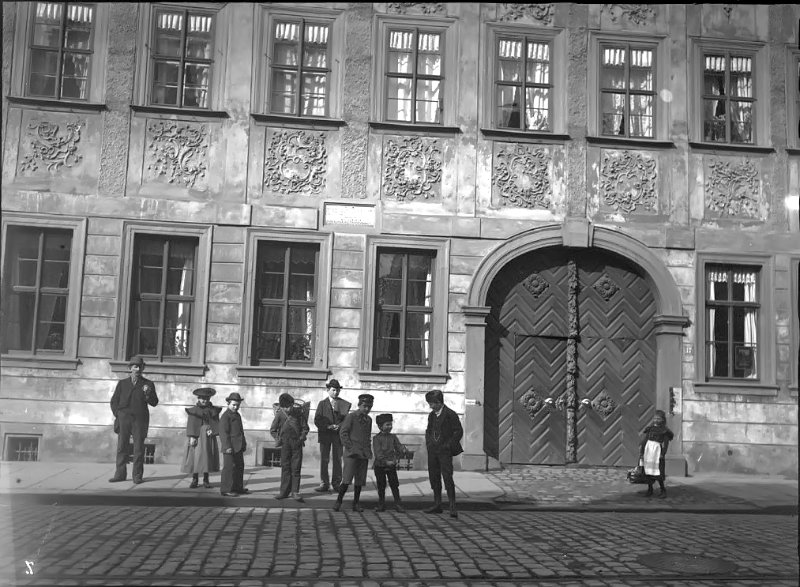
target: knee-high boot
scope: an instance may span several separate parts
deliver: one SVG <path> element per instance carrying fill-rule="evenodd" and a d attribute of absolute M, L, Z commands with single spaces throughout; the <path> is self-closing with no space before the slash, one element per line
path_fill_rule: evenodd
<path fill-rule="evenodd" d="M 360 495 L 362 487 L 355 484 L 354 489 L 354 496 L 352 508 L 354 512 L 363 512 L 363 509 L 359 502 L 360 499 Z"/>
<path fill-rule="evenodd" d="M 449 505 L 449 516 L 455 518 L 459 516 L 456 510 L 455 489 L 454 487 L 450 488 L 448 486 L 447 490 L 447 494 Z"/>
<path fill-rule="evenodd" d="M 349 486 L 350 485 L 342 483 L 341 485 L 340 483 L 337 499 L 334 505 L 333 510 L 338 512 L 340 510 L 344 496 L 346 493 Z"/>

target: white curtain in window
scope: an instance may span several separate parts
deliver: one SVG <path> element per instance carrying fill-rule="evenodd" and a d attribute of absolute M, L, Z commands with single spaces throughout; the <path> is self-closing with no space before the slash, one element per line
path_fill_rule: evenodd
<path fill-rule="evenodd" d="M 158 29 L 167 30 L 179 31 L 183 30 L 183 14 L 160 13 L 158 21 Z"/>
<path fill-rule="evenodd" d="M 86 24 L 91 24 L 93 21 L 93 14 L 94 10 L 92 6 L 78 5 L 73 5 L 75 4 L 69 6 L 68 13 L 68 19 L 71 23 Z"/>
<path fill-rule="evenodd" d="M 55 3 L 37 3 L 36 16 L 38 20 L 45 20 L 53 22 L 60 22 L 61 16 L 62 5 Z"/>
<path fill-rule="evenodd" d="M 714 344 L 715 340 L 715 327 L 716 311 L 713 307 L 708 310 L 708 323 L 707 327 L 708 331 L 708 345 L 709 359 L 708 374 L 713 376 L 716 369 L 716 349 Z M 716 300 L 716 296 L 715 287 L 717 283 L 727 283 L 727 273 L 712 271 L 708 273 L 708 300 L 712 301 Z"/>
<path fill-rule="evenodd" d="M 757 378 L 756 360 L 757 344 L 757 332 L 756 309 L 750 309 L 745 312 L 744 319 L 744 340 L 745 346 L 753 349 L 753 361 L 751 371 L 744 377 L 751 378 Z M 756 273 L 749 271 L 734 272 L 733 281 L 744 286 L 744 302 L 756 302 Z"/>

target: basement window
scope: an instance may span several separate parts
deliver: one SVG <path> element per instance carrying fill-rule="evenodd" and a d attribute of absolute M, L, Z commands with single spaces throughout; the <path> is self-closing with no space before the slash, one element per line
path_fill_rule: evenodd
<path fill-rule="evenodd" d="M 5 460 L 12 461 L 38 461 L 39 436 L 6 435 L 6 443 Z"/>
<path fill-rule="evenodd" d="M 144 444 L 144 464 L 155 464 L 156 444 Z M 131 442 L 130 449 L 129 458 L 132 463 L 133 457 L 133 446 Z"/>
<path fill-rule="evenodd" d="M 273 468 L 281 468 L 280 448 L 262 447 L 262 457 L 261 466 Z"/>

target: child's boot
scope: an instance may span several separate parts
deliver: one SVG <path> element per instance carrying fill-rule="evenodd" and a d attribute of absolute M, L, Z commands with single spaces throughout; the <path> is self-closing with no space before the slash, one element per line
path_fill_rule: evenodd
<path fill-rule="evenodd" d="M 192 480 L 189 487 L 193 489 L 198 487 L 198 473 L 197 475 L 196 473 L 192 475 Z"/>
<path fill-rule="evenodd" d="M 213 486 L 210 484 L 209 477 L 209 473 L 204 473 L 203 476 L 203 487 L 206 488 L 210 488 Z"/>
<path fill-rule="evenodd" d="M 363 507 L 359 504 L 361 490 L 361 486 L 355 485 L 354 488 L 354 498 L 352 506 L 352 510 L 355 512 L 363 512 Z"/>
<path fill-rule="evenodd" d="M 395 506 L 395 510 L 401 513 L 405 511 L 401 503 L 399 492 L 399 488 L 395 487 L 392 487 L 391 490 L 394 501 Z"/>
<path fill-rule="evenodd" d="M 648 488 L 646 492 L 642 494 L 643 496 L 647 497 L 651 497 L 653 494 L 653 485 L 651 482 L 649 485 L 648 483 Z"/>
<path fill-rule="evenodd" d="M 663 482 L 659 481 L 660 489 L 659 498 L 666 498 L 667 495 L 665 487 Z"/>
<path fill-rule="evenodd" d="M 378 504 L 375 510 L 377 512 L 385 512 L 385 488 L 378 488 Z"/>
<path fill-rule="evenodd" d="M 339 512 L 342 505 L 343 498 L 348 488 L 347 484 L 342 483 L 339 487 L 339 490 L 336 502 L 334 505 L 333 510 Z"/>

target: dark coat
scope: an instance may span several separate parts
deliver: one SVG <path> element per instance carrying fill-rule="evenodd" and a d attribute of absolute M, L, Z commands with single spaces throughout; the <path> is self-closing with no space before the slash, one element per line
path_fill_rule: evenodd
<path fill-rule="evenodd" d="M 222 407 L 210 405 L 205 407 L 197 405 L 185 409 L 188 416 L 187 420 L 186 435 L 189 437 L 199 437 L 201 433 L 201 427 L 205 425 L 209 426 L 215 435 L 219 433 L 219 417 Z"/>
<path fill-rule="evenodd" d="M 454 456 L 462 453 L 463 449 L 460 442 L 463 436 L 463 429 L 458 416 L 454 411 L 445 405 L 443 407 L 441 415 L 437 417 L 435 413 L 431 412 L 428 417 L 428 423 L 425 434 L 427 449 L 432 452 Z"/>
<path fill-rule="evenodd" d="M 220 417 L 219 427 L 220 433 L 221 449 L 223 453 L 228 449 L 232 449 L 233 453 L 244 452 L 247 446 L 241 416 L 238 412 L 234 413 L 227 409 Z"/>
<path fill-rule="evenodd" d="M 320 442 L 327 441 L 329 442 L 339 438 L 339 430 L 329 430 L 327 426 L 334 425 L 340 425 L 348 413 L 351 407 L 351 403 L 341 398 L 337 398 L 337 410 L 334 411 L 329 397 L 320 401 L 317 407 L 315 414 L 314 423 L 318 430 L 318 439 Z"/>
<path fill-rule="evenodd" d="M 339 432 L 343 447 L 345 457 L 355 457 L 368 460 L 372 457 L 371 438 L 372 418 L 355 410 L 346 416 L 341 425 Z"/>
<path fill-rule="evenodd" d="M 110 401 L 111 411 L 116 419 L 121 412 L 132 415 L 138 420 L 149 422 L 149 410 L 148 405 L 155 407 L 159 402 L 154 383 L 150 380 L 140 376 L 134 386 L 130 377 L 119 380 Z"/>

